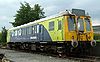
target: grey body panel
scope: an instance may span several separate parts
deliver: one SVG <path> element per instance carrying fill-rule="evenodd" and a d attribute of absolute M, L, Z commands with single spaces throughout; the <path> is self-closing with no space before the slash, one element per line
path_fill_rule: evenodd
<path fill-rule="evenodd" d="M 37 24 L 39 25 L 38 29 L 37 27 L 35 29 L 40 31 L 37 33 L 25 35 L 15 36 L 12 37 L 11 35 L 11 40 L 10 38 L 11 42 L 47 42 L 52 41 L 52 40 L 48 32 L 44 26 L 42 25 Z M 34 25 L 36 26 L 38 25 Z"/>

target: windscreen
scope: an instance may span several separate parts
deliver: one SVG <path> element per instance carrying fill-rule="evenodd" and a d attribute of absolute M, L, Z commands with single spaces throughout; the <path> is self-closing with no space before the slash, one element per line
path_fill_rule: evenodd
<path fill-rule="evenodd" d="M 73 17 L 69 17 L 68 20 L 68 27 L 69 31 L 71 31 L 75 30 L 75 21 Z"/>
<path fill-rule="evenodd" d="M 80 31 L 84 31 L 84 24 L 83 19 L 79 18 L 78 21 L 78 30 Z"/>
<path fill-rule="evenodd" d="M 86 25 L 86 31 L 90 31 L 91 30 L 90 27 L 90 20 L 89 19 L 85 19 Z"/>

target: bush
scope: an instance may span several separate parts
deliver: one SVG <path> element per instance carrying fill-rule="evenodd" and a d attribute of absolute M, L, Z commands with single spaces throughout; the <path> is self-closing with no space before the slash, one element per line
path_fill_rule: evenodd
<path fill-rule="evenodd" d="M 94 33 L 94 39 L 96 40 L 100 40 L 100 33 Z"/>

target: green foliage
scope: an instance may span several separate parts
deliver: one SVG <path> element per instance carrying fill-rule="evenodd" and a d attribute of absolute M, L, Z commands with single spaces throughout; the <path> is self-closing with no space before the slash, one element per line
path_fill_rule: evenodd
<path fill-rule="evenodd" d="M 96 40 L 100 40 L 100 34 L 98 33 L 94 33 L 94 39 Z"/>
<path fill-rule="evenodd" d="M 5 27 L 2 27 L 2 32 L 0 34 L 0 43 L 6 43 L 7 41 L 7 31 Z"/>
<path fill-rule="evenodd" d="M 14 27 L 22 25 L 33 21 L 36 20 L 40 19 L 46 17 L 44 16 L 45 12 L 43 12 L 43 8 L 40 8 L 42 7 L 38 4 L 35 4 L 33 8 L 30 8 L 32 7 L 28 4 L 30 3 L 25 2 L 25 4 L 21 3 L 20 9 L 18 10 L 16 15 L 15 16 L 15 22 L 11 22 L 11 23 Z"/>
<path fill-rule="evenodd" d="M 44 16 L 45 12 L 43 12 L 43 8 L 40 8 L 42 7 L 38 5 L 40 4 L 35 4 L 33 10 L 33 11 L 35 15 L 34 14 L 34 19 L 36 20 L 46 17 Z"/>
<path fill-rule="evenodd" d="M 2 32 L 0 32 L 0 41 L 1 43 L 2 36 Z"/>

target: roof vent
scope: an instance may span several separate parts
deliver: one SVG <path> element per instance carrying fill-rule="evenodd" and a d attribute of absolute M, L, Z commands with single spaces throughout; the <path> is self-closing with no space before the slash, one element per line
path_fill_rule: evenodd
<path fill-rule="evenodd" d="M 58 14 L 63 15 L 67 15 L 72 14 L 72 12 L 68 10 L 64 10 L 66 11 L 62 11 Z"/>
<path fill-rule="evenodd" d="M 79 9 L 72 9 L 72 14 L 74 14 L 78 16 L 85 16 L 85 10 Z"/>

